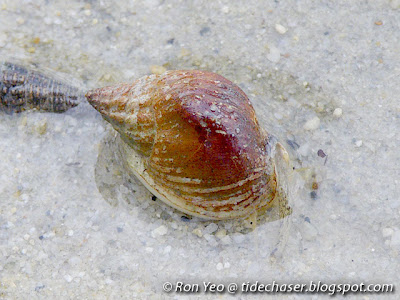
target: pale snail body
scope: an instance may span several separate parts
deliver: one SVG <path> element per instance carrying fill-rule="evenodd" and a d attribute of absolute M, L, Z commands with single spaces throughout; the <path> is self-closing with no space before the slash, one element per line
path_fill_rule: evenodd
<path fill-rule="evenodd" d="M 130 169 L 153 194 L 166 203 L 185 213 L 207 219 L 228 219 L 244 217 L 268 209 L 279 192 L 279 184 L 273 154 L 277 149 L 286 160 L 287 154 L 283 147 L 273 142 L 268 134 L 260 128 L 253 107 L 244 92 L 237 86 L 220 75 L 208 72 L 191 70 L 189 71 L 169 71 L 161 75 L 153 75 L 144 77 L 131 84 L 123 84 L 89 91 L 86 95 L 89 102 L 118 131 L 125 142 L 122 148 Z"/>

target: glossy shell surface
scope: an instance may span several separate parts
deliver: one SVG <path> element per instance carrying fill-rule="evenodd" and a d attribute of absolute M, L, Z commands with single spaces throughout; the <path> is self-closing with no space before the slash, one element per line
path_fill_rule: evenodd
<path fill-rule="evenodd" d="M 151 192 L 166 203 L 186 213 L 208 219 L 226 219 L 242 217 L 267 209 L 277 194 L 277 179 L 273 154 L 277 144 L 259 125 L 253 108 L 247 96 L 239 87 L 220 75 L 202 71 L 191 70 L 189 71 L 169 71 L 161 75 L 152 75 L 144 77 L 131 84 L 122 84 L 89 91 L 86 95 L 89 102 L 120 134 L 125 143 L 123 147 L 130 169 Z"/>

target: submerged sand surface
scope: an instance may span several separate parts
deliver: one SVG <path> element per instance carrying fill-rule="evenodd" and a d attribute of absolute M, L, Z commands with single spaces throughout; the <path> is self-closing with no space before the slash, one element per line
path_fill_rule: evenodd
<path fill-rule="evenodd" d="M 163 292 L 163 282 L 199 283 L 203 290 L 203 281 L 223 284 L 251 282 L 310 283 L 388 283 L 400 286 L 400 105 L 400 42 L 399 1 L 206 1 L 33 1 L 12 0 L 0 2 L 0 58 L 36 65 L 50 74 L 55 72 L 87 89 L 136 79 L 144 75 L 170 69 L 203 69 L 219 73 L 238 84 L 248 95 L 255 107 L 260 123 L 284 143 L 291 155 L 296 180 L 288 232 L 282 232 L 282 222 L 262 223 L 253 232 L 245 221 L 215 222 L 184 218 L 180 213 L 152 199 L 152 195 L 125 174 L 109 143 L 113 135 L 111 128 L 91 106 L 85 102 L 63 114 L 27 112 L 16 115 L 0 115 L 0 298 L 11 299 L 125 299 L 196 298 L 215 299 L 215 294 Z M 296 300 L 303 295 L 292 293 L 274 295 Z M 239 293 L 235 295 L 244 299 L 262 296 Z M 384 295 L 356 294 L 369 300 Z M 223 299 L 232 299 L 231 294 L 217 294 Z M 395 292 L 384 298 L 397 299 Z M 321 299 L 325 294 L 312 294 Z"/>

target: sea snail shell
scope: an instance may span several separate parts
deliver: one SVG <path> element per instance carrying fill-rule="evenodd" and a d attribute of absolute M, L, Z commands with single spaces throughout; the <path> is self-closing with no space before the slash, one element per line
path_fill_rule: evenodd
<path fill-rule="evenodd" d="M 142 183 L 155 195 L 164 202 L 185 213 L 207 219 L 223 220 L 242 217 L 267 209 L 278 193 L 278 184 L 274 159 L 272 153 L 277 147 L 270 135 L 260 128 L 253 107 L 245 94 L 239 87 L 220 75 L 204 71 L 190 70 L 188 71 L 168 71 L 161 75 L 146 76 L 131 84 L 122 84 L 89 91 L 86 95 L 89 102 L 121 135 L 124 142 L 123 148 L 130 168 Z M 283 147 L 279 146 L 279 150 L 283 152 L 287 159 L 287 154 Z"/>

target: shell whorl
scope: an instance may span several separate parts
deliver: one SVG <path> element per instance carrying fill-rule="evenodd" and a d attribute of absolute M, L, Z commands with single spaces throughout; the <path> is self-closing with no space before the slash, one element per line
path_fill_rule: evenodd
<path fill-rule="evenodd" d="M 56 74 L 48 73 L 43 73 L 34 69 L 24 67 L 24 66 L 8 62 L 0 62 L 0 110 L 10 114 L 21 112 L 25 110 L 34 109 L 41 111 L 60 113 L 78 105 L 83 98 L 83 94 L 81 90 L 67 82 Z"/>
<path fill-rule="evenodd" d="M 244 92 L 237 86 L 220 75 L 208 72 L 190 70 L 192 71 L 169 71 L 161 75 L 146 76 L 131 84 L 125 84 L 89 91 L 86 95 L 89 102 L 120 133 L 122 138 L 129 146 L 124 148 L 132 152 L 131 165 L 139 179 L 162 200 L 186 213 L 212 219 L 225 219 L 245 216 L 255 211 L 267 207 L 276 195 L 276 177 L 274 163 L 269 152 L 269 137 L 259 126 L 253 107 Z M 133 161 L 140 160 L 141 168 Z"/>

